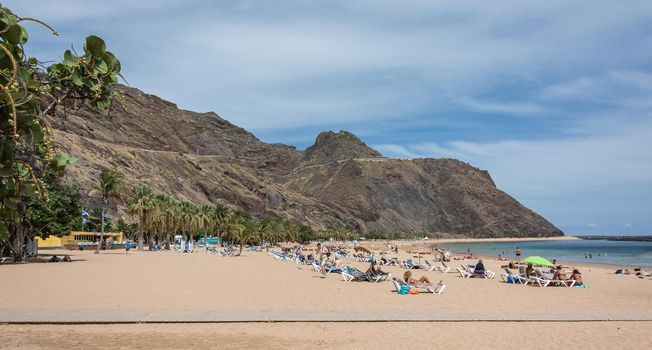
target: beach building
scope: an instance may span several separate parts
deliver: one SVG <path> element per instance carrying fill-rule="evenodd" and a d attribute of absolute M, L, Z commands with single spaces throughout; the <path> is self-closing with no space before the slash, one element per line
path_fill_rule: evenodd
<path fill-rule="evenodd" d="M 80 244 L 98 242 L 101 233 L 97 232 L 71 231 L 70 233 L 61 237 L 53 236 L 49 236 L 43 239 L 36 236 L 37 248 L 75 248 Z M 120 244 L 123 243 L 124 238 L 122 232 L 105 232 L 103 236 L 105 240 L 110 238 L 115 242 Z"/>

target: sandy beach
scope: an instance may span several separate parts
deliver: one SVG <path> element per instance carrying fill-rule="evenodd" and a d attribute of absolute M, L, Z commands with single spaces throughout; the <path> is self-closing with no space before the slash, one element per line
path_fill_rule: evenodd
<path fill-rule="evenodd" d="M 298 348 L 321 341 L 326 347 L 345 348 L 376 342 L 379 349 L 398 343 L 418 346 L 420 340 L 451 346 L 482 346 L 487 336 L 500 340 L 504 333 L 536 334 L 544 329 L 546 340 L 580 338 L 597 348 L 612 346 L 646 348 L 652 344 L 646 332 L 652 324 L 652 280 L 613 275 L 613 270 L 600 266 L 582 268 L 584 280 L 591 288 L 542 288 L 502 283 L 501 279 L 461 279 L 457 273 L 415 271 L 416 276 L 426 275 L 434 282 L 441 280 L 447 287 L 443 294 L 396 295 L 392 283 L 343 282 L 340 275 L 331 274 L 324 280 L 307 266 L 277 261 L 265 253 L 246 252 L 241 257 L 221 257 L 207 253 L 141 252 L 108 251 L 98 255 L 83 251 L 42 251 L 46 254 L 71 254 L 72 263 L 35 263 L 0 266 L 0 280 L 12 282 L 0 284 L 0 322 L 51 322 L 117 321 L 185 322 L 278 321 L 312 321 L 308 323 L 260 323 L 100 325 L 1 325 L 0 346 L 15 348 L 61 347 L 107 345 L 107 339 L 128 338 L 127 348 L 151 347 L 176 348 L 191 344 L 201 349 L 222 342 L 230 347 L 264 348 L 289 341 Z M 484 260 L 487 268 L 498 273 L 503 262 Z M 392 275 L 402 275 L 404 270 L 397 267 L 385 267 Z M 374 339 L 359 339 L 355 334 L 378 334 Z M 344 261 L 364 270 L 368 263 Z M 216 335 L 206 342 L 196 333 Z M 472 261 L 452 261 L 452 267 Z M 97 338 L 77 335 L 98 333 Z M 376 323 L 391 321 L 434 321 Z M 165 342 L 166 338 L 174 338 L 176 342 Z M 92 339 L 106 339 L 98 344 Z M 401 252 L 401 258 L 412 255 Z"/>
<path fill-rule="evenodd" d="M 57 326 L 49 325 L 0 325 L 0 348 L 5 349 L 117 349 L 180 349 L 184 348 L 203 349 L 268 349 L 272 348 L 295 349 L 317 348 L 340 349 L 394 349 L 398 347 L 423 348 L 472 349 L 523 349 L 526 343 L 528 349 L 545 349 L 569 346 L 596 349 L 647 349 L 652 345 L 648 335 L 650 327 L 650 322 L 609 322 L 549 323 L 533 322 L 508 323 L 457 322 L 451 323 L 408 323 L 257 323 L 235 324 L 153 324 Z"/>

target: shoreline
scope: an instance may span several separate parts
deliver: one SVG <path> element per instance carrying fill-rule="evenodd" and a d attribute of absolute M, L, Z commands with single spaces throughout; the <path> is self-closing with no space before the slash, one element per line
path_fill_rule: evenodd
<path fill-rule="evenodd" d="M 584 240 L 576 236 L 559 236 L 557 237 L 527 237 L 521 238 L 515 237 L 493 238 L 456 238 L 434 239 L 405 242 L 401 249 L 407 252 L 425 248 L 430 249 L 435 248 L 439 245 L 456 244 L 463 244 L 467 243 L 471 244 L 482 243 L 509 243 L 545 241 L 573 241 Z M 648 270 L 652 268 L 651 266 L 629 264 L 625 263 L 619 264 L 585 261 L 564 261 L 564 265 L 572 265 L 576 267 L 587 268 L 601 268 L 617 270 L 623 268 L 640 268 Z M 474 253 L 474 256 L 483 259 L 488 259 L 498 262 L 497 256 L 493 255 L 480 254 Z M 463 256 L 469 253 L 466 251 L 451 249 L 454 254 Z M 512 254 L 508 254 L 503 262 L 515 261 L 515 257 Z"/>
<path fill-rule="evenodd" d="M 431 243 L 444 244 L 467 243 L 480 243 L 503 242 L 519 242 L 542 241 L 566 241 L 581 240 L 581 238 L 574 236 L 558 236 L 554 237 L 514 237 L 492 238 L 458 238 L 436 239 L 429 239 L 428 242 Z"/>

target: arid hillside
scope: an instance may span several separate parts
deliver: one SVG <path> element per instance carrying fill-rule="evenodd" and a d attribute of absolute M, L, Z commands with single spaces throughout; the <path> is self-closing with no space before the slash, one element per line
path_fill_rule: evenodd
<path fill-rule="evenodd" d="M 406 231 L 420 231 L 488 237 L 517 236 L 553 236 L 564 234 L 549 222 L 497 188 L 487 172 L 453 159 L 426 159 L 404 160 L 387 159 L 349 132 L 324 132 L 317 136 L 315 144 L 303 151 L 285 145 L 264 143 L 247 131 L 230 123 L 214 113 L 197 113 L 178 109 L 174 104 L 132 88 L 120 87 L 121 102 L 115 104 L 109 116 L 83 107 L 58 118 L 54 126 L 59 151 L 80 158 L 79 165 L 69 168 L 67 175 L 88 193 L 102 168 L 115 167 L 125 174 L 129 186 L 145 185 L 178 199 L 191 200 L 198 203 L 220 202 L 258 217 L 278 216 L 309 224 L 318 229 L 345 227 L 385 232 Z"/>

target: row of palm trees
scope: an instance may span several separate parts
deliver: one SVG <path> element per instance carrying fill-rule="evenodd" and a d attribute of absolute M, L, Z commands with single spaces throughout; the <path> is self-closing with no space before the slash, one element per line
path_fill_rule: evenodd
<path fill-rule="evenodd" d="M 318 239 L 323 240 L 334 239 L 343 241 L 360 238 L 360 232 L 355 230 L 338 229 L 316 232 L 306 225 L 298 225 L 290 220 L 277 218 L 258 220 L 243 212 L 233 211 L 221 204 L 198 204 L 187 201 L 177 201 L 164 194 L 156 193 L 149 187 L 140 186 L 131 190 L 126 200 L 128 212 L 138 223 L 138 249 L 143 251 L 146 236 L 150 247 L 156 243 L 163 244 L 168 248 L 175 235 L 180 234 L 188 241 L 192 242 L 202 235 L 206 243 L 209 236 L 240 245 L 240 252 L 244 244 L 275 244 L 279 242 L 300 242 Z M 101 171 L 98 184 L 93 192 L 102 198 L 102 207 L 112 199 L 121 200 L 125 198 L 124 176 L 118 171 L 114 169 Z M 102 224 L 102 233 L 105 225 Z"/>
<path fill-rule="evenodd" d="M 150 187 L 141 186 L 133 189 L 127 203 L 128 211 L 138 222 L 138 250 L 144 249 L 144 237 L 148 235 L 148 243 L 151 247 L 156 242 L 169 244 L 175 234 L 182 234 L 185 240 L 192 242 L 199 236 L 203 236 L 206 243 L 208 236 L 240 244 L 240 250 L 244 244 L 273 244 L 283 241 L 297 241 L 299 226 L 289 220 L 279 219 L 256 220 L 245 213 L 237 211 L 232 211 L 220 204 L 197 204 L 186 201 L 177 201 L 166 195 L 154 193 Z"/>

